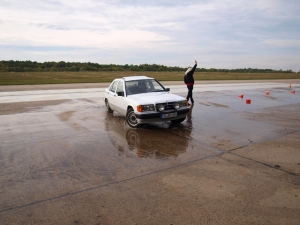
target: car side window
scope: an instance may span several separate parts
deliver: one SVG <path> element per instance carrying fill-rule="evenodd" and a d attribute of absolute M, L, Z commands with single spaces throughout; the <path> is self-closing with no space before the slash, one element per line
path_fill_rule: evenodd
<path fill-rule="evenodd" d="M 117 91 L 118 96 L 124 96 L 124 91 L 123 82 L 121 81 L 118 82 L 116 93 Z"/>
<path fill-rule="evenodd" d="M 114 81 L 116 82 L 112 82 L 114 83 L 110 86 L 109 91 L 114 92 L 115 92 L 118 82 L 119 81 Z"/>
<path fill-rule="evenodd" d="M 124 92 L 123 84 L 124 83 L 120 81 L 117 86 L 117 92 Z"/>

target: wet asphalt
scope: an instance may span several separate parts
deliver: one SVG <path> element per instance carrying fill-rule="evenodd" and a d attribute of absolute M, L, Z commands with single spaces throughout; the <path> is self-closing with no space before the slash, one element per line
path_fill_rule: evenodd
<path fill-rule="evenodd" d="M 247 153 L 239 154 L 240 150 L 283 137 L 290 134 L 299 134 L 300 85 L 294 85 L 292 89 L 284 84 L 266 84 L 240 88 L 213 88 L 208 86 L 195 88 L 194 95 L 195 105 L 191 107 L 187 118 L 182 124 L 174 125 L 168 122 L 149 124 L 140 129 L 132 129 L 125 123 L 125 118 L 117 113 L 107 113 L 99 90 L 93 89 L 90 94 L 85 90 L 74 95 L 68 94 L 58 98 L 46 97 L 46 100 L 40 99 L 22 101 L 22 110 L 17 108 L 18 100 L 9 100 L 8 91 L 0 106 L 3 111 L 0 116 L 0 166 L 1 170 L 0 217 L 0 224 L 39 224 L 38 217 L 43 224 L 54 224 L 61 219 L 64 224 L 80 223 L 85 224 L 97 224 L 97 218 L 93 220 L 83 220 L 84 216 L 75 217 L 74 213 L 80 215 L 80 209 L 73 210 L 73 216 L 56 215 L 54 220 L 44 218 L 38 213 L 40 205 L 50 207 L 56 201 L 61 201 L 70 195 L 74 198 L 102 189 L 166 172 L 176 175 L 176 169 L 210 160 L 228 153 L 239 155 L 263 166 L 276 169 L 288 174 L 290 181 L 298 188 L 295 195 L 299 193 L 299 176 L 300 154 L 296 152 L 294 156 L 297 160 L 291 167 L 278 162 L 246 155 Z M 129 216 L 123 212 L 116 221 L 113 214 L 99 210 L 98 214 L 105 214 L 106 218 L 101 224 L 121 224 L 121 220 Z M 173 86 L 173 92 L 185 97 L 184 86 Z M 127 221 L 128 224 L 139 224 L 139 220 Z M 290 224 L 300 218 L 292 213 L 293 217 Z M 156 215 L 163 222 L 172 221 Z M 144 220 L 145 224 L 155 224 L 150 220 Z M 14 93 L 24 98 L 29 97 L 21 93 Z M 19 97 L 10 92 L 11 99 Z M 113 194 L 106 189 L 106 196 Z M 293 144 L 298 148 L 300 142 Z M 251 100 L 251 104 L 246 104 L 247 100 Z M 18 218 L 19 211 L 23 218 Z M 126 202 L 126 198 L 118 200 Z M 240 224 L 248 224 L 248 220 Z M 295 209 L 300 208 L 297 203 Z"/>

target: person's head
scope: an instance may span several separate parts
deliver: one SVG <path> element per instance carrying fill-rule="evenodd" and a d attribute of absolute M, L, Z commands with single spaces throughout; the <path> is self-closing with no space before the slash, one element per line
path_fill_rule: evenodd
<path fill-rule="evenodd" d="M 146 81 L 142 80 L 143 81 L 139 81 L 138 83 L 141 88 L 146 89 L 147 88 L 147 84 Z"/>

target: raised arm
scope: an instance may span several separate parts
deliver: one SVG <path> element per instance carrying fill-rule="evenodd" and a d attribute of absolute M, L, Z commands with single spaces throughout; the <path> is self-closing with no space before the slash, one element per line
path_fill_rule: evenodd
<path fill-rule="evenodd" d="M 190 72 L 192 74 L 193 74 L 197 66 L 197 61 L 195 59 L 195 64 Z"/>

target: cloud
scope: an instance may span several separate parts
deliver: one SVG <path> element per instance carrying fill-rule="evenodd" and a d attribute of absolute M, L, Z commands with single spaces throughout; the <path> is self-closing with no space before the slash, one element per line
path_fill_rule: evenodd
<path fill-rule="evenodd" d="M 105 48 L 109 47 L 114 48 L 149 48 L 154 47 L 162 42 L 166 42 L 170 39 L 165 36 L 157 34 L 153 32 L 138 30 L 134 29 L 130 30 L 111 30 L 104 32 L 86 30 L 74 29 L 69 30 L 65 29 L 56 29 L 54 33 L 52 29 L 28 26 L 21 29 L 10 30 L 10 32 L 0 35 L 1 42 L 11 45 L 28 45 L 67 46 L 94 47 L 101 48 Z"/>
<path fill-rule="evenodd" d="M 296 48 L 300 47 L 300 39 L 268 39 L 262 42 L 264 44 L 270 45 L 276 47 L 298 47 Z"/>
<path fill-rule="evenodd" d="M 239 62 L 243 68 L 243 62 L 238 60 L 238 56 L 245 59 L 245 67 L 254 67 L 260 64 L 259 57 L 273 59 L 273 54 L 277 55 L 283 69 L 292 69 L 299 70 L 299 65 L 295 64 L 290 68 L 285 68 L 291 63 L 279 59 L 283 54 L 287 55 L 291 54 L 298 60 L 300 56 L 292 48 L 299 49 L 300 23 L 300 4 L 298 0 L 255 0 L 251 1 L 221 0 L 193 0 L 187 1 L 171 0 L 159 0 L 155 1 L 141 0 L 136 1 L 108 0 L 99 1 L 95 0 L 48 0 L 42 1 L 34 0 L 22 1 L 16 0 L 12 1 L 2 0 L 0 4 L 0 45 L 8 51 L 4 46 L 12 46 L 12 50 L 20 47 L 20 53 L 14 57 L 23 55 L 25 60 L 31 60 L 21 53 L 28 46 L 26 53 L 31 57 L 46 56 L 51 46 L 55 49 L 69 49 L 62 56 L 61 51 L 51 51 L 50 60 L 54 61 L 78 59 L 81 55 L 96 62 L 107 60 L 102 52 L 106 52 L 111 62 L 126 61 L 130 64 L 134 64 L 143 61 L 143 63 L 154 63 L 183 66 L 188 65 L 196 58 L 206 57 L 210 59 L 204 67 L 213 64 L 217 67 L 229 59 Z M 3 60 L 8 55 L 3 51 L 0 56 Z M 254 60 L 246 60 L 248 55 Z M 277 53 L 275 48 L 281 48 Z M 87 51 L 93 57 L 86 55 Z M 234 64 L 228 62 L 228 66 Z M 14 55 L 10 51 L 9 55 Z"/>

